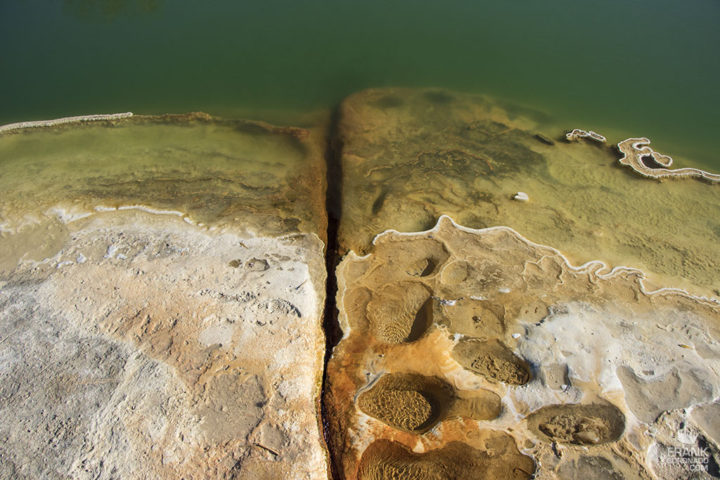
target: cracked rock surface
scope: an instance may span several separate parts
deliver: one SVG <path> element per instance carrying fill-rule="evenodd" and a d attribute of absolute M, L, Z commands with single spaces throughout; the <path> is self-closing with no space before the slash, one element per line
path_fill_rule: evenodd
<path fill-rule="evenodd" d="M 310 140 L 282 130 L 220 123 L 206 118 L 141 120 L 119 125 L 81 126 L 0 137 L 0 150 L 19 155 L 26 150 L 15 147 L 29 138 L 44 148 L 26 158 L 3 156 L 11 170 L 26 160 L 37 176 L 24 184 L 17 178 L 1 199 L 6 229 L 0 242 L 3 251 L 0 292 L 0 478 L 175 479 L 239 478 L 246 479 L 327 478 L 326 451 L 318 423 L 324 341 L 321 323 L 325 294 L 324 241 L 325 217 L 316 210 L 324 204 L 324 187 L 309 188 L 305 197 L 296 198 L 308 174 L 315 181 L 325 169 Z M 25 206 L 26 217 L 15 215 L 28 197 L 37 201 Z M 223 186 L 223 178 L 244 178 L 248 180 Z"/>
<path fill-rule="evenodd" d="M 348 479 L 413 478 L 661 479 L 720 478 L 717 409 L 720 392 L 720 323 L 717 224 L 720 213 L 720 191 L 714 183 L 643 178 L 620 166 L 618 153 L 602 141 L 567 141 L 545 130 L 543 116 L 487 98 L 434 89 L 381 88 L 362 91 L 347 98 L 339 109 L 338 142 L 343 181 L 339 249 L 347 254 L 337 269 L 339 323 L 343 336 L 329 361 L 325 395 L 335 466 Z"/>
<path fill-rule="evenodd" d="M 680 478 L 691 473 L 692 462 L 703 462 L 711 467 L 718 461 L 717 430 L 711 411 L 720 392 L 720 305 L 676 290 L 646 292 L 639 270 L 622 269 L 603 274 L 600 263 L 574 267 L 557 250 L 532 243 L 508 227 L 474 230 L 456 225 L 449 217 L 442 217 L 434 229 L 416 233 L 386 232 L 376 237 L 370 253 L 362 257 L 350 252 L 338 267 L 338 305 L 343 336 L 330 361 L 325 395 L 335 463 L 346 479 L 396 478 L 403 471 L 413 478 L 516 478 L 565 479 L 596 468 L 595 478 Z M 698 456 L 684 463 L 668 461 L 677 449 L 694 447 Z M 402 327 L 413 316 L 416 335 L 401 337 L 384 334 Z M 376 310 L 373 302 L 389 298 L 403 309 Z M 414 299 L 421 286 L 430 295 L 425 306 Z M 433 262 L 434 269 L 422 275 L 412 265 Z M 457 275 L 460 264 L 463 270 L 483 273 Z M 399 291 L 405 291 L 408 299 L 402 302 Z"/>

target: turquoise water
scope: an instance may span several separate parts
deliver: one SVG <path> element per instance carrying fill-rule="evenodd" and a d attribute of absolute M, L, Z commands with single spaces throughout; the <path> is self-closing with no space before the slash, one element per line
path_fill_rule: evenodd
<path fill-rule="evenodd" d="M 720 3 L 715 0 L 612 0 L 593 2 L 572 0 L 491 2 L 482 0 L 306 1 L 268 0 L 262 2 L 165 0 L 4 0 L 0 5 L 0 39 L 4 48 L 0 60 L 0 123 L 90 113 L 128 111 L 154 113 L 199 110 L 225 115 L 256 110 L 303 111 L 330 108 L 349 93 L 372 85 L 435 86 L 489 94 L 548 112 L 548 121 L 564 128 L 585 127 L 617 135 L 649 136 L 663 152 L 720 170 L 720 156 L 715 155 L 715 130 L 720 99 L 717 86 L 720 75 Z"/>

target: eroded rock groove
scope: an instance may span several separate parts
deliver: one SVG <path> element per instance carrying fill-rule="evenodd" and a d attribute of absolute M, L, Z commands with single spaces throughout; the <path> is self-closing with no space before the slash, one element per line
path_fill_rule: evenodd
<path fill-rule="evenodd" d="M 330 427 L 326 416 L 324 396 L 326 380 L 327 364 L 332 354 L 333 349 L 339 341 L 342 335 L 338 322 L 338 311 L 336 303 L 337 285 L 335 270 L 339 260 L 338 243 L 338 230 L 342 208 L 341 198 L 342 194 L 342 170 L 340 158 L 342 146 L 337 132 L 339 113 L 337 107 L 332 114 L 327 134 L 325 155 L 327 170 L 326 208 L 328 217 L 327 242 L 325 255 L 327 272 L 326 295 L 323 317 L 323 326 L 326 348 L 323 369 L 323 384 L 320 398 L 321 406 L 321 419 L 324 438 L 328 449 L 330 474 L 332 480 L 341 480 L 333 457 Z"/>

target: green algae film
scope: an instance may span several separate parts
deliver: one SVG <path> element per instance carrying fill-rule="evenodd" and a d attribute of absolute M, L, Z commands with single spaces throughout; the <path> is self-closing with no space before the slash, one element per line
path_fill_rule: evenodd
<path fill-rule="evenodd" d="M 707 53 L 720 43 L 720 4 L 713 0 L 606 1 L 601 4 L 568 0 L 506 2 L 455 0 L 440 2 L 395 1 L 333 2 L 327 0 L 246 2 L 215 0 L 211 3 L 159 0 L 17 0 L 0 2 L 0 41 L 6 47 L 0 59 L 0 90 L 0 123 L 103 112 L 131 111 L 139 113 L 206 111 L 219 114 L 256 109 L 302 110 L 328 108 L 358 89 L 387 85 L 434 86 L 494 95 L 554 113 L 553 122 L 564 128 L 583 127 L 605 132 L 615 128 L 618 137 L 649 136 L 665 153 L 688 158 L 719 170 L 715 130 L 720 91 L 715 87 L 720 73 L 720 57 Z"/>
<path fill-rule="evenodd" d="M 568 143 L 557 133 L 548 143 L 536 135 L 540 128 L 534 120 L 489 99 L 433 90 L 378 89 L 361 92 L 348 98 L 341 107 L 339 132 L 342 141 L 343 193 L 343 220 L 338 237 L 342 248 L 366 253 L 374 236 L 388 229 L 410 232 L 431 229 L 441 214 L 448 214 L 460 224 L 475 228 L 507 225 L 535 242 L 560 249 L 575 265 L 599 259 L 613 266 L 626 265 L 648 272 L 660 285 L 684 287 L 715 296 L 719 288 L 720 228 L 720 187 L 693 179 L 650 180 L 618 164 L 619 153 L 609 146 L 587 141 Z M 529 195 L 527 203 L 512 199 L 518 191 Z"/>
<path fill-rule="evenodd" d="M 308 232 L 324 237 L 324 164 L 315 137 L 308 130 L 276 128 L 262 123 L 216 120 L 204 115 L 136 118 L 109 123 L 72 125 L 43 129 L 28 129 L 3 134 L 0 138 L 0 190 L 4 192 L 0 205 L 0 216 L 5 231 L 13 231 L 48 217 L 68 221 L 98 211 L 118 208 L 139 207 L 159 212 L 184 216 L 191 222 L 218 225 L 237 224 L 258 232 L 273 234 Z"/>

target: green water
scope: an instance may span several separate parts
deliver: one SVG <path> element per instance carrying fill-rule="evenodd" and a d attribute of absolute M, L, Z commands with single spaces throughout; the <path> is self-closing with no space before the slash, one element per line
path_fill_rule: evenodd
<path fill-rule="evenodd" d="M 491 2 L 483 0 L 304 1 L 270 0 L 255 2 L 232 0 L 193 1 L 187 0 L 4 0 L 0 5 L 0 72 L 0 123 L 91 113 L 129 111 L 140 113 L 181 112 L 199 110 L 225 115 L 274 110 L 293 112 L 330 108 L 349 93 L 372 85 L 437 86 L 492 95 L 548 112 L 548 123 L 564 128 L 593 128 L 612 136 L 649 136 L 658 150 L 720 171 L 720 159 L 714 152 L 720 94 L 717 87 L 720 70 L 720 3 L 715 0 L 610 0 L 594 2 L 572 0 Z"/>

